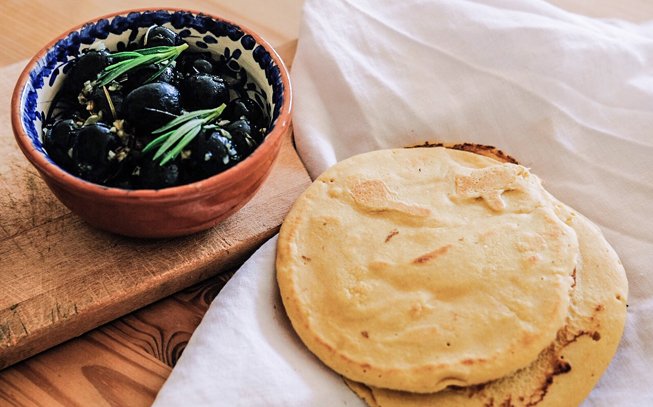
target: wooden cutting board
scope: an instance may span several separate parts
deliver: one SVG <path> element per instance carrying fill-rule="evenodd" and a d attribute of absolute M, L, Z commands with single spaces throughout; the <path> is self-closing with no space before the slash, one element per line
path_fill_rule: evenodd
<path fill-rule="evenodd" d="M 196 283 L 237 264 L 277 231 L 290 206 L 311 181 L 292 145 L 290 136 L 285 140 L 279 157 L 270 176 L 256 196 L 241 210 L 213 229 L 187 237 L 162 240 L 140 240 L 113 235 L 92 228 L 57 201 L 15 143 L 10 123 L 9 101 L 17 78 L 26 61 L 0 69 L 0 214 L 0 369 Z"/>

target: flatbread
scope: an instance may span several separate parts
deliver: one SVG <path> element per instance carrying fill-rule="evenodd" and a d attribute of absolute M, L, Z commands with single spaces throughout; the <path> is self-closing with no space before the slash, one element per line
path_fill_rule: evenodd
<path fill-rule="evenodd" d="M 450 386 L 468 387 L 504 377 L 529 366 L 553 343 L 575 304 L 570 301 L 579 257 L 578 239 L 536 177 L 525 168 L 467 152 L 440 148 L 383 150 L 364 154 L 342 161 L 321 175 L 294 204 L 281 229 L 277 254 L 277 277 L 283 302 L 292 325 L 306 346 L 331 368 L 349 379 L 377 387 L 421 393 L 435 392 Z"/>
<path fill-rule="evenodd" d="M 372 407 L 390 407 L 505 406 L 553 406 L 574 406 L 580 404 L 588 395 L 606 369 L 616 350 L 624 329 L 628 288 L 624 269 L 617 255 L 594 224 L 577 212 L 548 195 L 549 199 L 555 204 L 557 216 L 574 229 L 578 237 L 580 257 L 576 269 L 571 295 L 571 307 L 565 326 L 559 331 L 555 341 L 541 353 L 531 365 L 508 376 L 486 384 L 462 388 L 450 388 L 434 394 L 415 394 L 376 388 L 345 379 L 348 386 Z M 505 161 L 502 155 L 495 155 L 497 159 Z"/>

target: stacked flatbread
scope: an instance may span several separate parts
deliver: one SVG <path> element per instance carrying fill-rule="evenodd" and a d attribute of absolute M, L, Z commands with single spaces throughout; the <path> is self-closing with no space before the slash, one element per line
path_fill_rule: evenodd
<path fill-rule="evenodd" d="M 556 406 L 577 405 L 585 398 L 611 360 L 622 334 L 626 312 L 627 282 L 620 260 L 594 224 L 550 195 L 535 175 L 495 150 L 481 148 L 483 155 L 439 147 L 374 151 L 344 160 L 322 174 L 296 203 L 282 226 L 277 251 L 277 277 L 284 306 L 295 330 L 308 349 L 333 370 L 344 376 L 349 386 L 371 406 Z"/>

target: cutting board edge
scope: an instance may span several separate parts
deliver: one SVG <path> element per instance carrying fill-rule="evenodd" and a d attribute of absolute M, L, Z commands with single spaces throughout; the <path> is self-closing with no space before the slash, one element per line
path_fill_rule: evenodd
<path fill-rule="evenodd" d="M 133 291 L 125 291 L 117 303 L 114 297 L 111 302 L 107 301 L 94 304 L 69 318 L 57 321 L 50 325 L 43 326 L 35 330 L 30 331 L 28 335 L 22 336 L 10 344 L 0 342 L 0 371 L 14 364 L 76 337 L 147 305 L 155 302 L 236 266 L 245 260 L 263 243 L 277 233 L 280 228 L 280 224 L 253 237 L 248 241 L 243 240 L 197 267 L 196 263 L 193 268 L 182 267 L 171 272 L 178 274 L 163 281 L 155 291 L 146 283 L 135 286 Z M 38 297 L 34 297 L 27 301 L 37 301 Z M 113 307 L 107 307 L 110 303 Z"/>

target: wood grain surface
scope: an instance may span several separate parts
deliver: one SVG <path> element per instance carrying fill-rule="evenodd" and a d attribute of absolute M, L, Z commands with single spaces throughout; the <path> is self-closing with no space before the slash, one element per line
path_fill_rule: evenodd
<path fill-rule="evenodd" d="M 150 404 L 186 345 L 187 341 L 213 299 L 232 274 L 233 270 L 210 278 L 204 282 L 159 301 L 6 369 L 0 371 L 0 406 L 145 406 Z M 90 0 L 79 2 L 71 0 L 45 1 L 0 0 L 0 35 L 3 45 L 0 49 L 0 69 L 18 62 L 16 70 L 22 67 L 22 61 L 35 53 L 48 39 L 89 18 L 117 10 L 136 7 L 179 5 L 179 1 L 136 1 L 118 0 L 110 1 Z M 295 50 L 302 0 L 242 0 L 236 3 L 224 0 L 186 1 L 182 6 L 214 13 L 240 21 L 257 30 L 272 42 L 287 62 L 291 61 Z M 623 18 L 635 21 L 644 21 L 653 19 L 653 2 L 642 0 L 615 1 L 611 0 L 550 0 L 550 2 L 571 11 L 603 18 Z M 8 101 L 0 103 L 0 124 L 7 113 Z M 0 150 L 0 163 L 7 159 L 6 150 Z M 40 223 L 39 211 L 34 208 L 35 224 Z M 0 187 L 0 197 L 9 193 Z M 25 175 L 26 182 L 34 177 Z M 0 127 L 0 132 L 7 132 L 6 128 Z M 5 264 L 0 256 L 0 266 Z M 58 208 L 48 206 L 50 211 Z M 21 154 L 15 150 L 10 154 Z M 0 300 L 2 288 L 0 281 Z"/>
<path fill-rule="evenodd" d="M 3 294 L 0 298 L 0 369 L 78 335 L 235 265 L 276 232 L 283 218 L 296 198 L 308 185 L 309 179 L 292 146 L 289 132 L 284 140 L 281 153 L 263 187 L 244 208 L 214 228 L 188 237 L 161 240 L 141 240 L 122 237 L 103 232 L 90 227 L 57 201 L 19 150 L 13 139 L 6 106 L 0 114 L 0 247 L 0 280 Z M 24 63 L 17 63 L 0 69 L 0 99 L 8 100 Z M 292 48 L 293 42 L 279 49 Z"/>
<path fill-rule="evenodd" d="M 0 405 L 35 406 L 145 406 L 151 403 L 179 357 L 192 333 L 208 308 L 209 304 L 232 275 L 234 271 L 228 271 L 86 334 L 0 372 Z"/>

